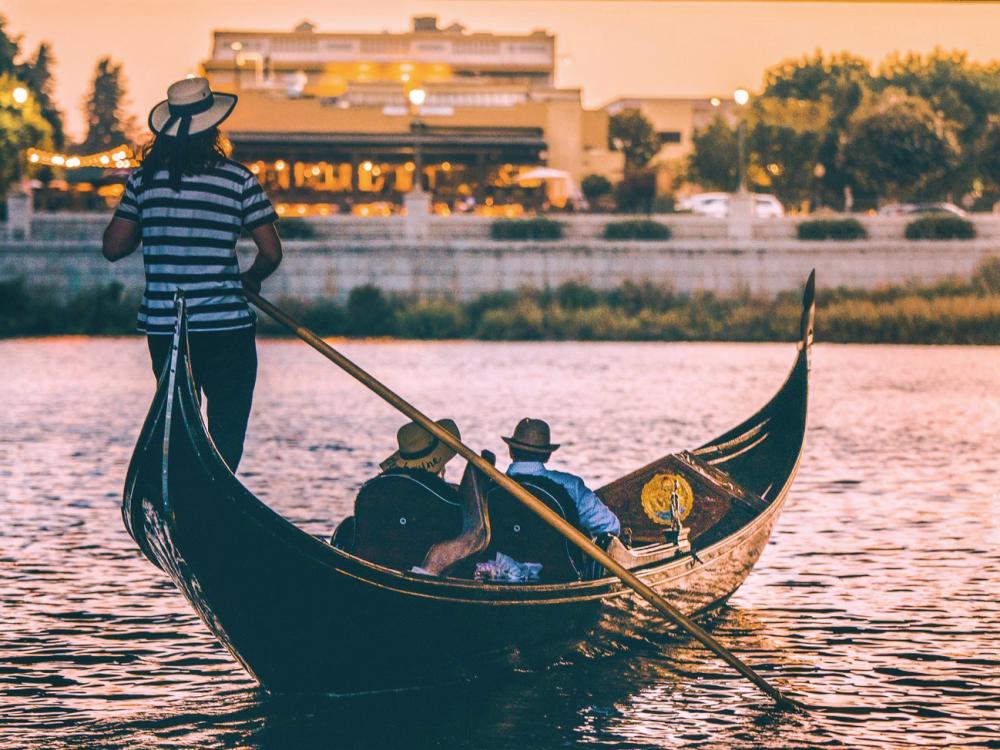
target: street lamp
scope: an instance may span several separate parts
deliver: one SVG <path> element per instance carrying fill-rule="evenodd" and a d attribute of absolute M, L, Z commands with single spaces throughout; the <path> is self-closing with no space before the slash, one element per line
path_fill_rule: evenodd
<path fill-rule="evenodd" d="M 19 86 L 13 89 L 12 94 L 13 101 L 18 105 L 22 105 L 27 102 L 29 95 L 28 91 L 24 86 Z"/>
<path fill-rule="evenodd" d="M 741 111 L 738 127 L 738 159 L 739 181 L 739 194 L 747 194 L 746 177 L 746 121 L 745 116 Z M 744 88 L 738 88 L 733 93 L 733 99 L 737 106 L 741 108 L 745 106 L 750 100 L 750 96 L 749 91 Z"/>
<path fill-rule="evenodd" d="M 427 94 L 424 89 L 418 87 L 411 89 L 408 93 L 408 98 L 411 116 L 415 116 L 411 123 L 414 141 L 414 182 L 413 191 L 418 194 L 423 191 L 422 182 L 423 167 L 422 162 L 422 136 L 424 125 L 420 120 L 414 119 L 420 108 L 425 103 Z"/>

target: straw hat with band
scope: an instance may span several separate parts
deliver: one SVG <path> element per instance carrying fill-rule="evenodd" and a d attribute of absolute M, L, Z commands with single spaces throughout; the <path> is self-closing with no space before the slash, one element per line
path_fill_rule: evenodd
<path fill-rule="evenodd" d="M 380 464 L 382 469 L 401 468 L 421 469 L 434 473 L 439 472 L 449 460 L 456 455 L 455 451 L 416 423 L 412 422 L 400 428 L 397 435 L 398 450 Z M 453 420 L 447 418 L 436 421 L 439 425 L 457 438 L 461 439 L 459 428 Z"/>
<path fill-rule="evenodd" d="M 550 427 L 547 422 L 538 419 L 524 418 L 518 423 L 512 436 L 501 438 L 511 447 L 527 452 L 542 455 L 550 454 L 559 448 L 559 444 L 551 443 Z"/>
<path fill-rule="evenodd" d="M 172 157 L 170 161 L 170 185 L 175 190 L 180 189 L 181 167 L 189 136 L 199 134 L 216 126 L 227 118 L 233 110 L 238 99 L 237 95 L 211 91 L 207 78 L 193 77 L 174 82 L 167 90 L 167 99 L 154 106 L 149 115 L 148 124 L 154 134 L 168 138 Z"/>

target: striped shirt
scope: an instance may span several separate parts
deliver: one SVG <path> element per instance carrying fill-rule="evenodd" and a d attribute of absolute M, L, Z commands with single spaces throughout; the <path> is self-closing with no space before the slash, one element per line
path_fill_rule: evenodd
<path fill-rule="evenodd" d="M 148 334 L 172 334 L 175 323 L 174 294 L 181 289 L 186 295 L 190 331 L 221 331 L 252 326 L 255 320 L 243 293 L 235 244 L 242 233 L 276 221 L 278 217 L 256 177 L 244 166 L 229 160 L 199 175 L 183 175 L 180 192 L 169 188 L 167 170 L 160 170 L 150 179 L 145 178 L 141 167 L 131 174 L 115 213 L 116 217 L 139 223 L 141 228 L 146 283 L 137 323 L 138 330 Z"/>

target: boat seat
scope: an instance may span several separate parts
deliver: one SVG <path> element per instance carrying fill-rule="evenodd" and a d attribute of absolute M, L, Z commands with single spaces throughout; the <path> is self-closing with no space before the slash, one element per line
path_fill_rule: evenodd
<path fill-rule="evenodd" d="M 491 540 L 480 560 L 492 560 L 499 551 L 520 562 L 542 563 L 540 581 L 544 583 L 580 580 L 584 575 L 585 566 L 582 553 L 534 513 L 498 485 L 493 485 L 486 495 L 491 529 Z M 580 529 L 580 521 L 576 506 L 569 494 L 558 484 L 544 477 L 517 476 L 515 480 L 576 527 Z"/>
<path fill-rule="evenodd" d="M 434 545 L 457 536 L 462 531 L 462 512 L 456 489 L 437 476 L 421 470 L 393 469 L 377 476 L 364 484 L 358 494 L 355 505 L 352 553 L 369 561 L 400 570 L 407 570 L 420 565 L 428 551 Z"/>

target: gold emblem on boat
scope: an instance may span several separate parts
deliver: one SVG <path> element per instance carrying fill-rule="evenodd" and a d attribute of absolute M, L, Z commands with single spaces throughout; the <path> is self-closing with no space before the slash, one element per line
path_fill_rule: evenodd
<path fill-rule="evenodd" d="M 693 506 L 694 495 L 691 486 L 683 476 L 673 473 L 655 475 L 643 488 L 641 494 L 642 505 L 648 517 L 655 523 L 662 525 L 674 525 L 674 506 L 681 522 L 688 517 Z"/>

